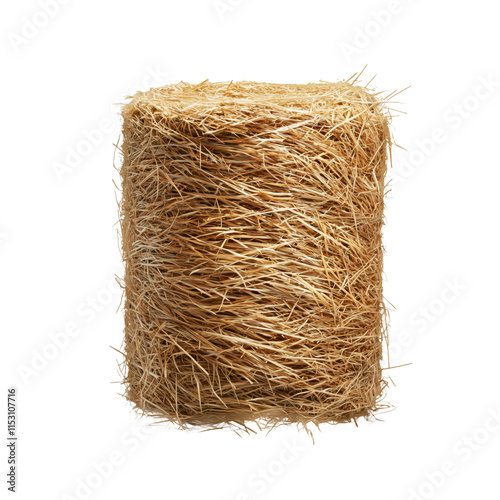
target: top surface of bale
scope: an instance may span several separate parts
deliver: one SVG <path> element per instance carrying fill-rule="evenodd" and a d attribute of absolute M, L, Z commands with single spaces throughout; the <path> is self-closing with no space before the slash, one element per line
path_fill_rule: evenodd
<path fill-rule="evenodd" d="M 231 128 L 233 133 L 239 129 L 247 132 L 252 120 L 281 120 L 285 118 L 297 120 L 307 117 L 314 121 L 326 116 L 329 121 L 333 122 L 332 112 L 337 113 L 340 119 L 358 113 L 363 114 L 362 120 L 371 119 L 374 126 L 382 126 L 386 123 L 380 101 L 363 87 L 355 86 L 345 82 L 306 84 L 279 84 L 248 82 L 201 83 L 197 85 L 192 85 L 182 82 L 178 84 L 152 89 L 147 92 L 138 92 L 123 109 L 123 117 L 142 109 L 154 109 L 173 119 L 177 118 L 189 122 L 189 117 L 195 119 L 197 128 L 207 133 Z M 210 125 L 216 125 L 216 129 L 210 129 Z M 241 123 L 237 119 L 244 119 Z M 198 119 L 202 115 L 203 120 Z"/>
<path fill-rule="evenodd" d="M 369 415 L 377 409 L 384 385 L 380 367 L 383 320 L 381 232 L 387 149 L 390 144 L 387 113 L 375 94 L 346 82 L 291 85 L 248 82 L 204 83 L 196 85 L 182 83 L 137 94 L 124 106 L 121 222 L 125 265 L 125 312 L 126 396 L 141 410 L 181 425 L 239 423 L 256 420 L 272 425 L 281 422 L 342 422 Z"/>

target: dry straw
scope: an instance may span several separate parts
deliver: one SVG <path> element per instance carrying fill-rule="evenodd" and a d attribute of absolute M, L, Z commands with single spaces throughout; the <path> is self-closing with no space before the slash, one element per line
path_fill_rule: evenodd
<path fill-rule="evenodd" d="M 127 397 L 140 411 L 183 427 L 194 424 L 215 427 L 225 424 L 272 426 L 282 423 L 315 424 L 345 422 L 370 415 L 378 409 L 385 385 L 380 365 L 385 328 L 382 288 L 382 232 L 385 182 L 390 139 L 387 99 L 351 81 L 294 85 L 246 82 L 179 84 L 139 92 L 124 106 L 121 226 L 123 244 L 125 305 L 124 376 Z"/>

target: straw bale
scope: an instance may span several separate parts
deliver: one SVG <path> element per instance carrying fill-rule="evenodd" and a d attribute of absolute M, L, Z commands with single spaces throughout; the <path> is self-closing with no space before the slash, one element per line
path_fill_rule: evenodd
<path fill-rule="evenodd" d="M 125 274 L 122 282 L 125 294 L 124 377 L 125 395 L 140 411 L 183 427 L 199 424 L 215 428 L 225 424 L 272 426 L 283 423 L 313 424 L 346 422 L 371 415 L 380 408 L 385 385 L 380 364 L 385 333 L 385 310 L 382 292 L 384 182 L 390 149 L 389 116 L 384 98 L 352 81 L 291 85 L 248 82 L 204 83 L 195 85 L 181 83 L 136 93 L 123 108 L 121 231 Z"/>

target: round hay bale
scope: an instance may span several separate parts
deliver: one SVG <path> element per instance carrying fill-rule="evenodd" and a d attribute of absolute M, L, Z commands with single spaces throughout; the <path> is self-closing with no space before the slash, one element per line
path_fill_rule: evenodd
<path fill-rule="evenodd" d="M 382 288 L 382 259 L 381 230 L 383 222 L 384 184 L 390 140 L 386 103 L 377 95 L 351 82 L 287 85 L 249 82 L 213 83 L 206 81 L 197 85 L 182 83 L 138 93 L 123 107 L 123 145 L 121 225 L 125 271 L 125 374 L 126 397 L 145 413 L 181 425 L 259 424 L 344 422 L 370 415 L 379 408 L 384 386 L 380 364 L 385 327 Z"/>

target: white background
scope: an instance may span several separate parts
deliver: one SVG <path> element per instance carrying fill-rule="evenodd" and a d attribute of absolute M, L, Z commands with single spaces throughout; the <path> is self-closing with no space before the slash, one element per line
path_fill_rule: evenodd
<path fill-rule="evenodd" d="M 499 498 L 500 428 L 498 292 L 499 166 L 500 85 L 498 12 L 494 1 L 366 0 L 356 2 L 269 0 L 128 1 L 64 0 L 2 2 L 1 12 L 1 126 L 2 150 L 0 231 L 2 354 L 2 391 L 18 386 L 19 460 L 18 499 L 120 498 L 211 499 L 440 499 Z M 120 135 L 119 103 L 136 90 L 177 82 L 244 80 L 292 82 L 345 79 L 366 66 L 363 83 L 376 76 L 372 86 L 381 91 L 409 89 L 398 95 L 393 126 L 395 140 L 403 149 L 395 147 L 384 234 L 386 297 L 396 308 L 391 314 L 391 364 L 408 365 L 385 372 L 392 380 L 385 400 L 396 407 L 377 421 L 324 427 L 315 433 L 315 445 L 293 426 L 241 438 L 231 431 L 183 432 L 164 426 L 150 430 L 120 395 L 119 354 L 109 347 L 121 347 L 123 323 L 113 274 L 121 273 L 113 167 L 114 146 Z M 4 472 L 0 491 L 8 497 Z M 7 447 L 0 457 L 6 473 Z"/>

